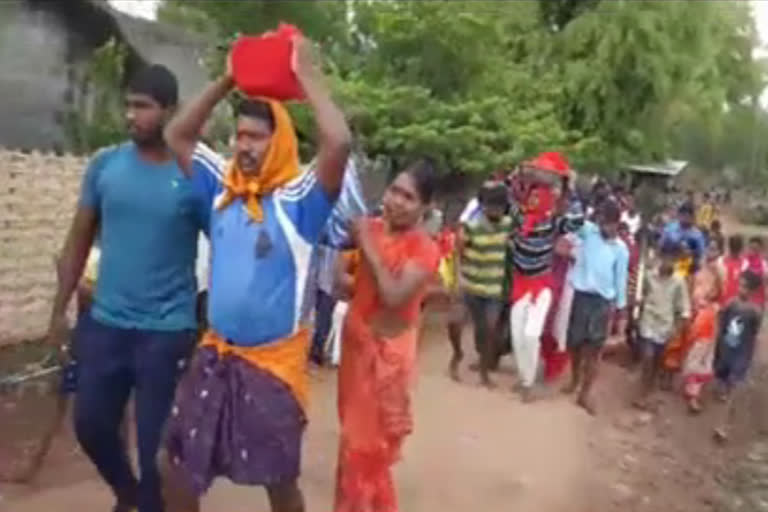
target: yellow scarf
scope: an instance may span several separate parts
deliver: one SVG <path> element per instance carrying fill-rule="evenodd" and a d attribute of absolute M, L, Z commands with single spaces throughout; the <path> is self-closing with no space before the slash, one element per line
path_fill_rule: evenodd
<path fill-rule="evenodd" d="M 216 208 L 220 210 L 230 205 L 235 199 L 240 198 L 245 202 L 248 213 L 254 222 L 262 222 L 264 215 L 261 203 L 262 198 L 270 194 L 299 175 L 298 143 L 291 118 L 287 111 L 281 103 L 268 99 L 261 99 L 270 105 L 274 120 L 274 132 L 272 136 L 258 174 L 254 175 L 247 175 L 240 170 L 235 157 L 231 160 L 223 182 L 224 192 L 217 202 Z"/>

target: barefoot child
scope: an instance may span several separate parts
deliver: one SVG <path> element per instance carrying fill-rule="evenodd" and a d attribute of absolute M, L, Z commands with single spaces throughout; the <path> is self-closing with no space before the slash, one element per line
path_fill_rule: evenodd
<path fill-rule="evenodd" d="M 691 309 L 688 290 L 685 280 L 674 272 L 677 249 L 674 245 L 667 244 L 661 247 L 657 268 L 649 272 L 645 278 L 639 323 L 639 332 L 642 372 L 640 393 L 634 403 L 638 408 L 647 408 L 649 399 L 656 383 L 667 344 L 682 331 L 691 314 Z"/>
<path fill-rule="evenodd" d="M 753 358 L 762 315 L 762 310 L 751 300 L 761 284 L 760 276 L 747 269 L 742 275 L 738 296 L 731 301 L 721 312 L 719 318 L 719 328 L 714 368 L 714 372 L 724 400 L 727 404 L 721 425 L 715 432 L 716 437 L 722 441 L 727 440 L 728 430 L 735 402 L 745 380 Z"/>
<path fill-rule="evenodd" d="M 666 391 L 672 391 L 675 377 L 681 370 L 685 356 L 689 347 L 689 340 L 687 331 L 688 325 L 687 322 L 666 345 L 662 360 L 661 388 Z M 683 239 L 677 246 L 677 258 L 674 268 L 674 274 L 685 281 L 692 307 L 691 318 L 697 301 L 693 298 L 695 277 L 698 273 L 699 263 L 694 259 L 695 245 L 690 239 Z M 674 242 L 661 240 L 665 244 Z"/>
<path fill-rule="evenodd" d="M 481 214 L 463 225 L 463 235 L 460 243 L 461 253 L 459 261 L 461 280 L 461 291 L 473 321 L 476 346 L 480 353 L 480 375 L 483 386 L 494 387 L 489 375 L 497 351 L 500 320 L 504 310 L 504 280 L 506 272 L 506 253 L 507 243 L 514 225 L 511 217 L 505 213 L 508 206 L 508 193 L 504 184 L 500 183 L 483 187 L 481 198 Z"/>
<path fill-rule="evenodd" d="M 610 317 L 614 309 L 623 313 L 626 306 L 626 292 L 629 256 L 626 245 L 618 239 L 617 235 L 620 213 L 618 206 L 610 200 L 601 205 L 597 215 L 597 224 L 588 221 L 577 233 L 581 241 L 576 257 L 575 267 L 571 278 L 574 294 L 568 331 L 567 340 L 572 362 L 572 381 L 567 391 L 579 393 L 577 403 L 591 414 L 595 415 L 596 409 L 590 392 L 597 376 L 600 353 L 608 336 Z"/>

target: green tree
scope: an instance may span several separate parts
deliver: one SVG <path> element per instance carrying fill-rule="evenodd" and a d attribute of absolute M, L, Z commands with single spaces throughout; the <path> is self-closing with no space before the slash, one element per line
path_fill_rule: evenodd
<path fill-rule="evenodd" d="M 160 17 L 188 18 L 193 29 L 203 20 L 214 25 L 212 45 L 223 51 L 235 33 L 258 33 L 275 27 L 281 20 L 294 23 L 323 46 L 324 63 L 366 153 L 398 161 L 423 153 L 437 158 L 448 171 L 488 172 L 546 149 L 564 150 L 577 166 L 607 170 L 626 160 L 659 160 L 677 151 L 681 126 L 699 125 L 721 130 L 727 105 L 752 100 L 765 84 L 765 71 L 751 56 L 757 37 L 746 2 L 665 2 L 630 0 L 533 0 L 513 2 L 473 1 L 408 2 L 359 0 L 333 2 L 252 0 L 208 2 L 165 0 Z M 293 107 L 302 139 L 311 145 L 311 127 L 307 111 Z M 211 62 L 212 71 L 218 72 L 223 61 L 221 52 Z"/>
<path fill-rule="evenodd" d="M 225 0 L 221 1 L 199 0 L 165 0 L 158 9 L 158 17 L 160 21 L 177 24 L 206 33 L 212 32 L 220 36 L 227 37 L 233 33 L 258 34 L 275 28 L 281 22 L 291 23 L 300 27 L 310 39 L 324 43 L 341 39 L 347 27 L 346 11 L 347 7 L 345 1 L 299 0 L 261 1 L 247 0 Z"/>
<path fill-rule="evenodd" d="M 539 2 L 539 7 L 541 19 L 545 26 L 554 31 L 559 31 L 565 28 L 567 24 L 580 15 L 596 6 L 601 0 L 546 0 Z"/>
<path fill-rule="evenodd" d="M 736 184 L 765 185 L 768 181 L 768 155 L 764 141 L 768 139 L 768 114 L 761 106 L 759 100 L 766 86 L 767 60 L 754 58 L 754 49 L 760 42 L 748 5 L 741 3 L 729 5 L 714 3 L 711 7 L 716 18 L 712 24 L 710 40 L 716 60 L 710 72 L 710 82 L 709 89 L 719 91 L 720 103 L 715 104 L 708 110 L 690 110 L 679 115 L 670 140 L 671 145 L 680 156 L 692 161 L 704 173 L 715 176 L 722 176 Z"/>
<path fill-rule="evenodd" d="M 361 2 L 355 5 L 355 35 L 366 44 L 360 49 L 364 59 L 340 78 L 339 87 L 356 133 L 362 138 L 366 151 L 402 160 L 421 154 L 433 156 L 450 171 L 485 172 L 511 165 L 530 154 L 548 148 L 567 149 L 578 141 L 577 133 L 563 130 L 556 117 L 556 98 L 559 86 L 549 75 L 542 76 L 535 88 L 530 85 L 531 68 L 526 40 L 540 30 L 535 2 L 519 3 L 514 11 L 497 2 Z"/>
<path fill-rule="evenodd" d="M 116 143 L 125 137 L 125 124 L 123 114 L 123 80 L 126 58 L 126 49 L 112 39 L 94 52 L 89 60 L 79 74 L 73 108 L 64 114 L 64 122 L 68 136 L 68 142 L 72 150 L 78 153 L 90 153 L 101 147 Z"/>
<path fill-rule="evenodd" d="M 515 11 L 493 2 L 310 2 L 307 9 L 298 9 L 294 2 L 257 2 L 218 3 L 215 12 L 209 4 L 169 1 L 160 13 L 182 6 L 204 12 L 219 25 L 219 43 L 237 33 L 257 33 L 274 27 L 279 19 L 294 22 L 309 36 L 322 42 L 326 65 L 357 134 L 367 153 L 373 156 L 383 155 L 397 161 L 424 154 L 436 157 L 447 169 L 474 172 L 488 172 L 499 166 L 508 166 L 533 152 L 555 146 L 562 148 L 579 142 L 578 133 L 562 131 L 555 114 L 558 83 L 543 77 L 535 87 L 526 82 L 529 75 L 527 63 L 513 64 L 504 50 L 522 52 L 525 36 L 519 30 L 540 31 L 536 2 L 521 3 Z M 310 123 L 305 111 L 293 107 L 300 133 L 310 134 Z M 218 54 L 212 66 L 221 66 L 222 56 Z"/>
<path fill-rule="evenodd" d="M 175 0 L 170 1 L 166 0 L 160 6 L 157 13 L 158 20 L 169 25 L 178 26 L 183 27 L 191 32 L 212 36 L 217 35 L 219 28 L 216 22 L 204 8 L 193 3 Z"/>
<path fill-rule="evenodd" d="M 746 3 L 694 2 L 649 2 L 617 0 L 600 3 L 570 22 L 563 30 L 553 36 L 553 47 L 547 61 L 559 67 L 564 85 L 562 119 L 565 125 L 596 136 L 605 142 L 613 161 L 631 158 L 660 159 L 675 149 L 669 145 L 671 135 L 679 123 L 694 116 L 704 120 L 720 118 L 730 97 L 737 97 L 765 79 L 750 56 L 755 41 L 748 38 L 755 30 Z M 749 77 L 748 85 L 735 77 Z"/>

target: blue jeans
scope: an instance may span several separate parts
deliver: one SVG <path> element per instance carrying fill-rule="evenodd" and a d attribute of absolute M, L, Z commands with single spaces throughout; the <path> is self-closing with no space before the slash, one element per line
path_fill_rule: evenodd
<path fill-rule="evenodd" d="M 156 457 L 161 440 L 164 423 L 169 413 L 174 396 L 176 383 L 196 343 L 196 331 L 190 330 L 165 332 L 161 331 L 131 330 L 109 327 L 95 320 L 89 315 L 84 315 L 79 321 L 76 331 L 76 355 L 79 365 L 74 417 L 77 438 L 86 454 L 95 465 L 103 479 L 109 484 L 119 502 L 128 505 L 137 505 L 140 512 L 162 512 L 164 508 L 162 499 L 160 478 Z M 137 481 L 131 468 L 119 431 L 131 390 L 134 394 L 138 455 L 141 480 Z"/>

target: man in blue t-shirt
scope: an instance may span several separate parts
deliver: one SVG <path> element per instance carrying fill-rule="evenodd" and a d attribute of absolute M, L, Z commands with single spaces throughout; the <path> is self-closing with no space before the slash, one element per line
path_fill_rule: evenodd
<path fill-rule="evenodd" d="M 694 219 L 694 214 L 695 210 L 693 204 L 689 202 L 685 202 L 678 209 L 678 214 L 677 219 L 669 223 L 665 226 L 661 235 L 660 246 L 670 245 L 683 246 L 690 250 L 693 261 L 691 271 L 694 272 L 699 268 L 706 250 L 707 242 L 705 237 L 701 231 L 695 226 Z"/>
<path fill-rule="evenodd" d="M 115 511 L 159 512 L 163 510 L 159 473 L 155 461 L 164 422 L 169 412 L 178 375 L 196 342 L 196 295 L 195 264 L 199 231 L 207 229 L 209 212 L 197 181 L 186 179 L 163 140 L 163 128 L 177 105 L 178 87 L 176 78 L 167 68 L 153 64 L 137 73 L 127 87 L 125 116 L 132 140 L 98 151 L 85 171 L 79 204 L 61 256 L 58 285 L 49 330 L 49 341 L 59 345 L 64 339 L 67 305 L 79 281 L 95 236 L 99 233 L 101 254 L 99 273 L 90 314 L 80 319 L 76 331 L 76 354 L 79 364 L 75 413 L 75 427 L 78 440 L 116 496 Z M 134 393 L 140 480 L 134 476 L 119 435 L 119 428 L 130 393 Z"/>

